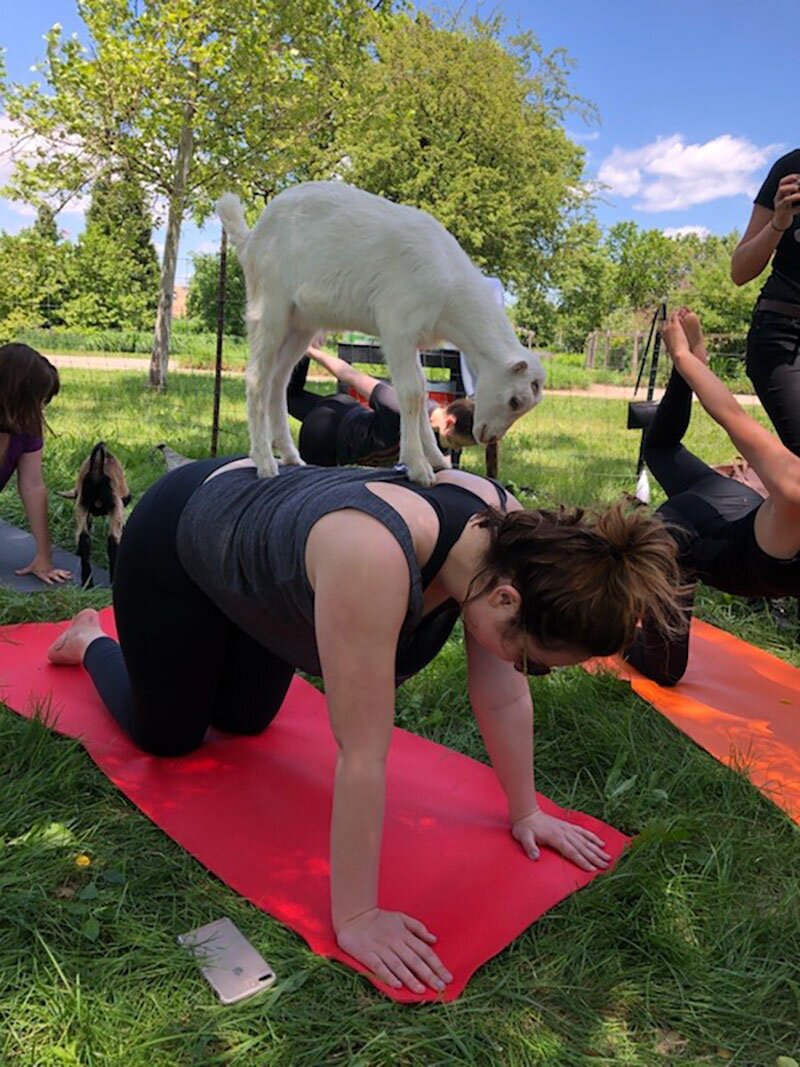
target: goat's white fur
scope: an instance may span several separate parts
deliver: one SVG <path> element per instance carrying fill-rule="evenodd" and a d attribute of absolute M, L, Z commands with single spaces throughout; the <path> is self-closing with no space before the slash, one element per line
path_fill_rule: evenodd
<path fill-rule="evenodd" d="M 251 455 L 261 477 L 278 474 L 273 446 L 288 464 L 303 463 L 290 436 L 285 394 L 291 371 L 319 329 L 356 330 L 379 337 L 399 400 L 401 415 L 400 461 L 406 464 L 412 481 L 432 485 L 434 467 L 446 466 L 427 418 L 424 375 L 416 352 L 445 338 L 465 354 L 478 379 L 474 423 L 476 440 L 483 442 L 502 437 L 513 421 L 540 401 L 545 374 L 539 359 L 521 346 L 503 309 L 497 305 L 491 288 L 452 235 L 427 212 L 393 203 L 340 182 L 309 182 L 284 191 L 271 201 L 252 230 L 248 229 L 239 198 L 226 192 L 217 203 L 217 212 L 242 264 L 246 285 L 250 360 L 246 376 Z"/>

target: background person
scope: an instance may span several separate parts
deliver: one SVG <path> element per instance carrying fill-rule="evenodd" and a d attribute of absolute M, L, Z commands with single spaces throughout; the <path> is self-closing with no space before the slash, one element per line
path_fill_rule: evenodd
<path fill-rule="evenodd" d="M 26 566 L 16 571 L 19 576 L 32 574 L 47 584 L 60 583 L 70 579 L 71 572 L 54 566 L 48 519 L 48 501 L 42 471 L 44 408 L 59 391 L 60 383 L 57 370 L 48 360 L 31 347 L 23 344 L 7 344 L 0 347 L 0 491 L 4 488 L 16 471 L 18 490 L 36 546 L 35 558 Z"/>
<path fill-rule="evenodd" d="M 662 334 L 674 366 L 668 385 L 645 439 L 645 461 L 669 498 L 658 510 L 680 547 L 680 561 L 687 581 L 701 581 L 724 592 L 751 597 L 770 597 L 800 594 L 800 459 L 744 411 L 730 391 L 706 366 L 707 355 L 698 316 L 684 308 L 670 315 Z M 690 421 L 693 391 L 712 418 L 726 430 L 733 444 L 760 477 L 769 494 L 766 499 L 754 489 L 716 472 L 681 444 Z M 675 685 L 686 671 L 692 595 L 686 595 L 686 626 L 679 636 L 663 634 L 652 620 L 646 620 L 625 658 L 648 677 L 664 685 Z"/>
<path fill-rule="evenodd" d="M 398 397 L 393 386 L 355 369 L 349 363 L 312 346 L 308 354 L 340 382 L 356 391 L 368 401 L 368 408 L 346 393 L 322 396 L 305 389 L 310 357 L 305 357 L 295 367 L 287 391 L 288 412 L 302 423 L 298 443 L 300 453 L 305 462 L 319 466 L 353 465 L 382 467 L 394 465 L 398 461 L 401 427 Z M 440 447 L 446 450 L 457 450 L 477 444 L 472 436 L 474 405 L 473 400 L 462 398 L 443 407 L 432 401 L 427 402 L 429 417 Z"/>
<path fill-rule="evenodd" d="M 747 341 L 746 369 L 760 399 L 784 445 L 796 455 L 800 455 L 800 149 L 796 149 L 782 157 L 774 164 L 756 197 L 748 226 L 732 257 L 731 275 L 736 285 L 742 285 L 760 275 L 772 259 L 772 267 L 755 306 Z"/>

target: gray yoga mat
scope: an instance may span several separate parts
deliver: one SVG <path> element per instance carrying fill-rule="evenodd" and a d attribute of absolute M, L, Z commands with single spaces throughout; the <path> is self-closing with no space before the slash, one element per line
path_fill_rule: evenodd
<path fill-rule="evenodd" d="M 17 577 L 14 570 L 27 566 L 35 555 L 35 541 L 30 534 L 5 522 L 0 519 L 0 586 L 20 592 L 38 592 L 53 588 L 32 575 Z M 55 566 L 72 572 L 71 584 L 80 586 L 80 562 L 77 556 L 56 547 L 53 552 L 53 561 Z M 93 565 L 93 579 L 95 587 L 107 587 L 111 584 L 107 570 Z"/>

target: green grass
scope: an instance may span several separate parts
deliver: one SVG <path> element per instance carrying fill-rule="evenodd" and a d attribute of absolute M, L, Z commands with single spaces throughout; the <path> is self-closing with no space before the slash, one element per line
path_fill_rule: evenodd
<path fill-rule="evenodd" d="M 485 1065 L 491 1067 L 607 1065 L 772 1065 L 778 1055 L 800 1055 L 797 962 L 800 957 L 800 854 L 797 827 L 738 775 L 714 761 L 617 680 L 572 669 L 533 683 L 537 717 L 538 788 L 562 805 L 581 808 L 639 837 L 613 873 L 560 904 L 479 971 L 459 1000 L 447 1006 L 401 1007 L 384 998 L 346 968 L 315 957 L 294 934 L 223 886 L 135 810 L 97 770 L 78 744 L 3 711 L 0 726 L 0 1063 L 38 1067 L 57 1065 L 152 1067 L 217 1064 L 268 1067 Z M 164 462 L 149 449 L 163 439 L 188 456 L 207 454 L 211 411 L 211 382 L 175 374 L 165 395 L 144 392 L 141 375 L 65 371 L 45 452 L 48 482 L 69 486 L 78 463 L 97 438 L 105 439 L 125 464 L 136 497 L 162 472 Z M 554 397 L 520 423 L 501 447 L 501 474 L 529 504 L 604 502 L 631 488 L 639 435 L 625 431 L 623 402 Z M 273 991 L 236 1007 L 223 1008 L 175 942 L 176 934 L 228 914 L 273 965 L 280 979 Z M 461 637 L 456 634 L 433 664 L 398 691 L 397 724 L 483 760 L 485 755 L 466 701 Z M 797 649 L 742 603 L 709 591 L 700 599 L 701 614 L 800 665 Z M 65 617 L 82 605 L 107 603 L 108 593 L 61 590 L 24 597 L 0 591 L 0 622 Z M 223 383 L 223 452 L 247 447 L 243 382 Z M 702 455 L 723 462 L 732 449 L 699 409 L 688 440 Z M 72 538 L 69 502 L 51 497 L 56 535 L 65 544 Z M 21 521 L 16 493 L 0 496 L 1 516 Z M 88 869 L 74 864 L 81 853 L 92 858 Z M 480 469 L 479 455 L 470 453 L 466 465 Z"/>

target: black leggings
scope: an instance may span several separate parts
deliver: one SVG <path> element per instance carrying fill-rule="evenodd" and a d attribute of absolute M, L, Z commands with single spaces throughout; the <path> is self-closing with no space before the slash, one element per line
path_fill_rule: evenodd
<path fill-rule="evenodd" d="M 645 438 L 644 456 L 646 463 L 669 498 L 658 510 L 666 520 L 695 532 L 702 537 L 718 535 L 729 523 L 741 518 L 763 502 L 763 498 L 754 490 L 715 471 L 686 448 L 681 442 L 691 419 L 692 391 L 677 370 L 673 369 L 667 388 Z"/>
<path fill-rule="evenodd" d="M 783 444 L 796 455 L 800 456 L 800 319 L 772 312 L 758 310 L 754 313 L 747 341 L 746 371 Z"/>
<path fill-rule="evenodd" d="M 338 394 L 323 396 L 304 389 L 310 360 L 306 355 L 294 368 L 287 390 L 287 403 L 289 414 L 301 422 L 298 446 L 302 459 L 312 465 L 329 467 L 337 465 L 337 446 L 339 426 L 344 415 L 356 401 L 352 398 Z"/>
<path fill-rule="evenodd" d="M 211 471 L 230 461 L 229 457 L 199 461 L 171 471 L 150 488 L 133 511 L 122 538 L 113 584 L 113 600 L 120 643 L 99 637 L 87 649 L 83 663 L 108 710 L 139 747 L 158 756 L 179 756 L 199 747 L 209 726 L 235 734 L 255 735 L 267 727 L 279 710 L 294 674 L 293 668 L 235 626 L 191 580 L 178 559 L 176 544 L 177 525 L 186 502 Z"/>

